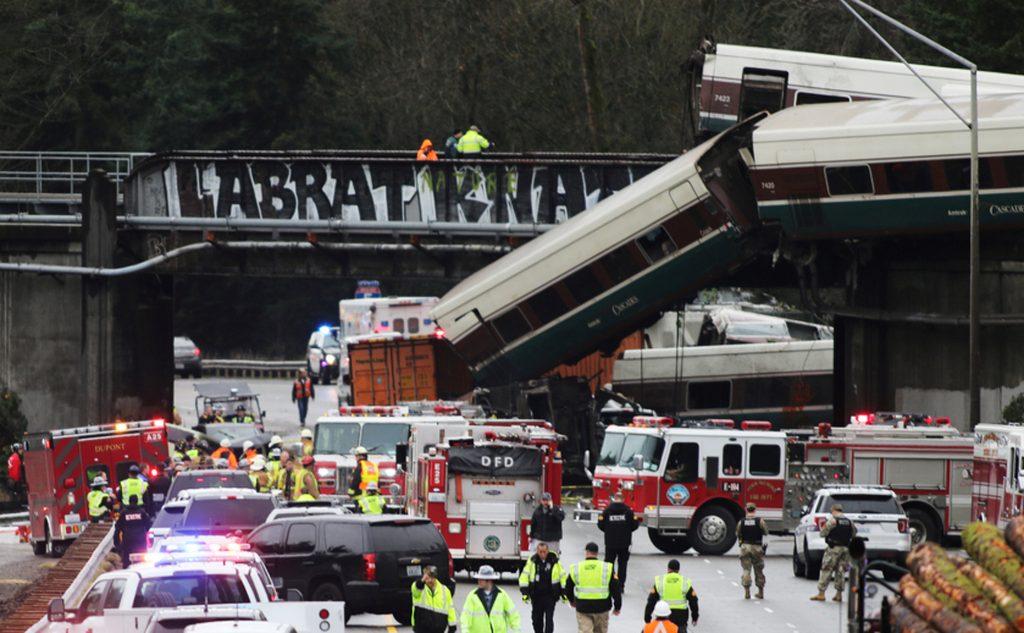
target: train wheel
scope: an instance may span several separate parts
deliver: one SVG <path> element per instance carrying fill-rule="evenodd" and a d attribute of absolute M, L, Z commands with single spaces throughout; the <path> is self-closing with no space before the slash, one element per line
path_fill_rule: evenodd
<path fill-rule="evenodd" d="M 703 555 L 722 555 L 731 549 L 735 543 L 736 518 L 726 509 L 719 507 L 711 507 L 697 516 L 693 521 L 688 532 L 689 541 L 697 552 Z"/>

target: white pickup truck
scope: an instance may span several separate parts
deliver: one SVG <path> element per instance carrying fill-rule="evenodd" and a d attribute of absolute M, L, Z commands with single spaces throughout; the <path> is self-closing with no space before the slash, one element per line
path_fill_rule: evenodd
<path fill-rule="evenodd" d="M 125 570 L 103 573 L 93 584 L 77 608 L 67 609 L 60 598 L 52 600 L 47 613 L 48 626 L 43 630 L 53 633 L 145 633 L 152 630 L 167 633 L 181 630 L 188 623 L 181 619 L 181 628 L 169 628 L 165 625 L 150 627 L 158 619 L 166 620 L 168 610 L 191 610 L 208 605 L 236 605 L 247 610 L 258 609 L 268 622 L 288 623 L 299 633 L 344 633 L 344 602 L 315 602 L 301 601 L 301 595 L 293 590 L 289 592 L 290 602 L 278 602 L 270 596 L 257 568 L 251 565 L 219 561 L 136 567 Z"/>

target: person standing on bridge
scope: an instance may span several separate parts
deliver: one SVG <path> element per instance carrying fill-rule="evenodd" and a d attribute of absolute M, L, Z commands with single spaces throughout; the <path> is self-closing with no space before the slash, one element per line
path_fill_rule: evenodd
<path fill-rule="evenodd" d="M 632 533 L 638 529 L 639 524 L 631 508 L 623 502 L 623 497 L 621 491 L 612 494 L 612 501 L 598 517 L 597 526 L 604 534 L 605 548 L 605 561 L 611 563 L 617 563 L 616 570 L 620 585 L 625 593 L 627 572 L 632 538 Z"/>
<path fill-rule="evenodd" d="M 123 568 L 127 569 L 130 564 L 130 554 L 135 553 L 145 552 L 147 548 L 147 532 L 151 525 L 151 518 L 142 504 L 139 496 L 132 494 L 128 498 L 128 503 L 122 510 L 115 525 L 114 541 L 118 546 L 122 561 Z"/>
<path fill-rule="evenodd" d="M 743 572 L 742 577 L 742 585 L 744 589 L 744 599 L 750 599 L 751 574 L 752 570 L 757 590 L 756 599 L 763 599 L 765 582 L 764 569 L 764 558 L 767 546 L 765 540 L 768 534 L 768 529 L 764 520 L 756 516 L 756 505 L 749 502 L 746 506 L 746 516 L 737 526 L 737 537 L 740 544 L 740 561 Z"/>
<path fill-rule="evenodd" d="M 211 454 L 212 459 L 215 460 L 223 459 L 227 461 L 228 467 L 233 470 L 238 468 L 238 461 L 234 453 L 230 447 L 230 442 L 227 438 L 220 440 L 220 447 Z"/>
<path fill-rule="evenodd" d="M 480 132 L 479 128 L 475 125 L 471 125 L 469 129 L 459 140 L 457 144 L 458 153 L 463 157 L 474 157 L 479 156 L 482 152 L 490 147 L 490 142 Z"/>
<path fill-rule="evenodd" d="M 129 468 L 129 473 L 128 477 L 119 483 L 119 493 L 122 506 L 128 505 L 128 499 L 133 496 L 137 497 L 139 503 L 141 503 L 148 489 L 148 485 L 140 476 L 141 471 L 138 465 L 132 464 Z"/>
<path fill-rule="evenodd" d="M 432 142 L 429 138 L 423 140 L 415 159 L 420 162 L 433 162 L 438 160 L 438 156 L 433 146 Z"/>
<path fill-rule="evenodd" d="M 461 130 L 457 129 L 446 139 L 444 149 L 446 158 L 451 159 L 459 158 L 458 144 L 463 134 Z"/>
<path fill-rule="evenodd" d="M 668 603 L 663 600 L 658 600 L 652 611 L 653 619 L 648 622 L 643 629 L 643 633 L 678 633 L 679 629 L 677 625 L 672 622 L 670 618 L 671 614 L 671 609 Z"/>
<path fill-rule="evenodd" d="M 834 575 L 834 584 L 836 591 L 833 601 L 842 603 L 842 596 L 846 572 L 851 563 L 849 548 L 850 544 L 857 533 L 856 527 L 852 521 L 844 516 L 842 506 L 837 503 L 832 505 L 830 509 L 832 516 L 821 529 L 821 535 L 828 547 L 824 554 L 818 584 L 818 593 L 810 598 L 813 601 L 824 601 L 826 589 L 830 580 Z"/>
<path fill-rule="evenodd" d="M 676 559 L 671 559 L 668 563 L 666 574 L 655 577 L 654 584 L 649 594 L 645 612 L 645 622 L 650 622 L 654 609 L 660 600 L 667 603 L 670 609 L 669 620 L 675 624 L 682 633 L 687 632 L 688 616 L 696 626 L 699 618 L 699 606 L 697 594 L 693 588 L 691 580 L 680 574 L 680 562 Z"/>
<path fill-rule="evenodd" d="M 615 574 L 611 563 L 601 561 L 598 556 L 599 549 L 596 543 L 590 542 L 585 545 L 585 560 L 570 566 L 567 574 L 563 576 L 563 594 L 577 611 L 578 633 L 609 633 L 609 611 L 619 616 L 622 604 L 620 584 Z"/>
<path fill-rule="evenodd" d="M 379 470 L 376 464 L 369 460 L 367 449 L 359 445 L 354 451 L 356 459 L 356 464 L 352 472 L 349 484 L 348 494 L 354 501 L 358 501 L 358 496 L 362 494 L 370 483 L 379 484 Z"/>
<path fill-rule="evenodd" d="M 314 439 L 313 430 L 305 428 L 300 432 L 301 455 L 302 457 L 311 456 L 314 454 Z"/>
<path fill-rule="evenodd" d="M 563 533 L 562 526 L 565 516 L 563 509 L 553 505 L 552 495 L 548 492 L 544 492 L 541 497 L 541 503 L 534 511 L 531 518 L 530 531 L 531 547 L 535 549 L 539 543 L 544 543 L 556 553 L 560 553 L 560 543 Z"/>
<path fill-rule="evenodd" d="M 305 369 L 300 369 L 297 373 L 296 378 L 292 386 L 292 400 L 298 407 L 300 426 L 305 427 L 309 402 L 311 398 L 315 398 L 315 388 Z"/>

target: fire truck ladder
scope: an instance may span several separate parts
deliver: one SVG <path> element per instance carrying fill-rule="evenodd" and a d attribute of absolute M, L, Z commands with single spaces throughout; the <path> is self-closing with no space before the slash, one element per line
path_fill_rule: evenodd
<path fill-rule="evenodd" d="M 86 529 L 70 546 L 58 562 L 45 576 L 22 592 L 18 599 L 18 607 L 0 621 L 0 631 L 34 631 L 36 624 L 46 617 L 49 603 L 51 599 L 65 596 L 67 601 L 76 598 L 72 594 L 84 592 L 109 548 L 112 538 L 107 538 L 113 529 L 109 523 L 89 524 Z"/>

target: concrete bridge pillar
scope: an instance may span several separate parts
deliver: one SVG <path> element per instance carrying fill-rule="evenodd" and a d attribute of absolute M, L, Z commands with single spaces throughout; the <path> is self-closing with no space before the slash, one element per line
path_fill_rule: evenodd
<path fill-rule="evenodd" d="M 104 277 L 88 277 L 83 280 L 81 298 L 81 361 L 79 365 L 81 388 L 81 418 L 84 423 L 106 421 L 113 418 L 113 378 L 115 323 L 112 286 L 114 281 Z M 103 171 L 95 170 L 87 177 L 83 192 L 82 227 L 82 265 L 86 267 L 109 268 L 113 266 L 117 241 L 116 228 L 116 187 Z"/>

